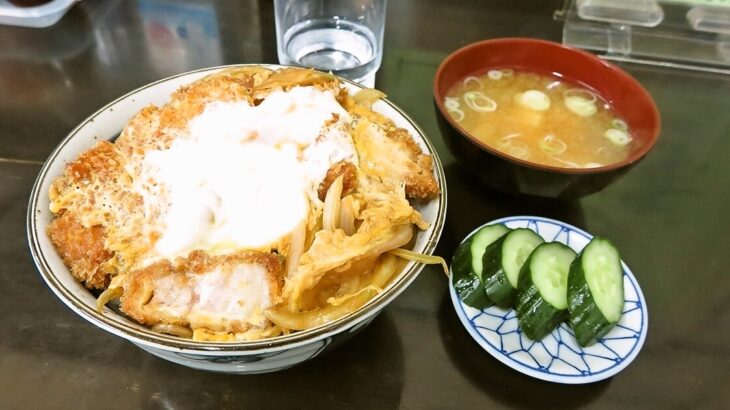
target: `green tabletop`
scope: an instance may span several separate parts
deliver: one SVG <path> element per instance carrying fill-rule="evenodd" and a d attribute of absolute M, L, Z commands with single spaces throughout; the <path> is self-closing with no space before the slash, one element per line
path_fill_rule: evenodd
<path fill-rule="evenodd" d="M 460 240 L 475 227 L 492 219 L 513 215 L 539 215 L 558 219 L 613 240 L 637 277 L 648 303 L 649 329 L 645 345 L 634 362 L 614 378 L 588 385 L 559 385 L 532 379 L 508 368 L 482 350 L 459 323 L 448 294 L 448 284 L 437 268 L 429 268 L 361 334 L 324 356 L 285 371 L 257 376 L 230 376 L 193 370 L 161 360 L 81 319 L 61 303 L 44 284 L 30 257 L 26 238 L 25 215 L 30 189 L 45 158 L 67 133 L 93 111 L 127 91 L 163 77 L 201 67 L 235 63 L 276 63 L 272 2 L 265 0 L 216 1 L 173 0 L 86 0 L 75 6 L 57 25 L 43 30 L 0 26 L 0 317 L 5 331 L 0 339 L 0 409 L 86 408 L 120 409 L 255 408 L 462 408 L 727 408 L 730 400 L 730 228 L 730 77 L 629 65 L 623 66 L 649 90 L 659 106 L 663 122 L 660 140 L 651 154 L 630 172 L 603 191 L 580 200 L 564 202 L 501 194 L 479 185 L 449 154 L 436 125 L 431 92 L 433 75 L 441 59 L 456 48 L 481 39 L 514 36 L 561 40 L 561 24 L 551 17 L 562 1 L 391 0 L 388 7 L 384 60 L 375 83 L 418 122 L 436 147 L 446 170 L 449 197 L 447 221 L 437 253 L 449 259 Z M 169 29 L 183 20 L 200 29 L 197 37 Z"/>

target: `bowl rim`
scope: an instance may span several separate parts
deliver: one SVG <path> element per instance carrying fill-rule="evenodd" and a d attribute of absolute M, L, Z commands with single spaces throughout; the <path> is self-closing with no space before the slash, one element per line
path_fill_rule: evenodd
<path fill-rule="evenodd" d="M 517 37 L 506 37 L 483 40 L 468 44 L 452 52 L 441 62 L 434 77 L 433 86 L 434 103 L 437 105 L 440 115 L 465 138 L 485 151 L 493 155 L 513 163 L 535 169 L 561 174 L 595 174 L 617 170 L 631 165 L 642 159 L 657 143 L 661 130 L 661 117 L 656 103 L 649 92 L 632 76 L 619 67 L 589 52 L 552 41 L 531 38 Z M 598 63 L 614 73 L 635 88 L 639 94 L 649 102 L 651 111 L 650 116 L 656 120 L 654 129 L 647 143 L 623 161 L 617 162 L 600 167 L 584 168 L 573 168 L 553 166 L 526 161 L 509 155 L 493 148 L 475 137 L 465 130 L 455 121 L 448 114 L 443 104 L 443 96 L 439 89 L 443 74 L 447 67 L 456 57 L 472 50 L 491 45 L 505 43 L 538 45 L 544 47 L 562 49 Z"/>
<path fill-rule="evenodd" d="M 195 341 L 151 331 L 141 331 L 131 325 L 110 319 L 87 306 L 59 281 L 51 265 L 45 257 L 39 237 L 45 233 L 45 225 L 38 222 L 36 217 L 40 199 L 45 193 L 40 189 L 44 181 L 56 175 L 49 175 L 49 168 L 56 162 L 61 151 L 76 135 L 79 131 L 94 121 L 96 117 L 128 98 L 144 90 L 175 79 L 193 74 L 208 72 L 213 73 L 227 68 L 244 67 L 261 67 L 276 69 L 301 67 L 271 64 L 231 64 L 198 69 L 177 74 L 146 84 L 122 95 L 95 111 L 69 132 L 47 158 L 37 176 L 30 194 L 26 218 L 27 238 L 34 263 L 45 282 L 57 297 L 73 311 L 94 325 L 134 343 L 174 352 L 196 352 L 210 355 L 223 354 L 250 354 L 286 350 L 318 341 L 357 325 L 382 309 L 407 288 L 424 268 L 423 264 L 409 262 L 400 273 L 398 278 L 358 310 L 338 319 L 313 328 L 281 336 L 251 341 L 231 342 L 211 342 Z M 433 229 L 423 248 L 423 253 L 432 254 L 443 231 L 447 206 L 447 190 L 444 169 L 435 147 L 418 124 L 400 108 L 387 98 L 381 98 L 384 102 L 414 128 L 434 160 L 434 172 L 440 188 L 440 195 L 434 199 L 438 204 L 437 215 L 432 223 Z M 336 76 L 340 82 L 361 89 L 367 88 L 352 81 Z"/>

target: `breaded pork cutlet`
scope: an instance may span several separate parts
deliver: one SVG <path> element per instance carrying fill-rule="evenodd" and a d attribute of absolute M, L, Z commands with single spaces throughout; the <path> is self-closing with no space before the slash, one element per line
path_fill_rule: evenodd
<path fill-rule="evenodd" d="M 188 258 L 180 258 L 173 263 L 163 261 L 130 273 L 123 281 L 123 295 L 120 299 L 122 311 L 139 322 L 148 325 L 164 323 L 211 331 L 243 332 L 253 327 L 262 327 L 268 325 L 262 311 L 276 303 L 283 282 L 281 261 L 275 254 L 247 251 L 221 256 L 209 256 L 201 251 L 193 251 Z"/>

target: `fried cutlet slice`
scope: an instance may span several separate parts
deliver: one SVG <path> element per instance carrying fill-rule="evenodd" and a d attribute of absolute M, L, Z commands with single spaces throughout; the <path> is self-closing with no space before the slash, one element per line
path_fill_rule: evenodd
<path fill-rule="evenodd" d="M 339 176 L 343 176 L 343 186 L 342 197 L 354 191 L 357 184 L 357 169 L 355 165 L 350 162 L 344 161 L 339 161 L 331 166 L 329 170 L 328 170 L 324 179 L 320 184 L 318 188 L 318 198 L 324 202 L 327 192 L 331 185 Z"/>
<path fill-rule="evenodd" d="M 74 277 L 79 281 L 84 283 L 87 288 L 103 289 L 108 285 L 110 273 L 103 270 L 103 265 L 115 255 L 104 247 L 104 243 L 106 235 L 105 230 L 102 226 L 98 225 L 87 228 L 82 225 L 72 212 L 63 212 L 60 216 L 54 219 L 47 228 L 47 232 L 51 240 Z"/>
<path fill-rule="evenodd" d="M 357 148 L 360 163 L 365 172 L 383 179 L 405 183 L 406 197 L 414 199 L 430 199 L 439 194 L 439 186 L 433 174 L 433 160 L 431 156 L 423 153 L 421 149 L 415 142 L 407 130 L 391 126 L 384 129 L 382 125 L 363 118 L 357 124 L 352 131 L 353 139 Z"/>
<path fill-rule="evenodd" d="M 123 295 L 120 299 L 122 311 L 139 322 L 148 325 L 164 323 L 217 332 L 243 332 L 255 327 L 260 329 L 268 324 L 263 312 L 266 308 L 278 302 L 282 284 L 282 264 L 278 256 L 267 253 L 248 251 L 222 256 L 209 256 L 201 251 L 194 251 L 186 259 L 181 258 L 173 263 L 162 261 L 131 273 L 123 282 Z"/>

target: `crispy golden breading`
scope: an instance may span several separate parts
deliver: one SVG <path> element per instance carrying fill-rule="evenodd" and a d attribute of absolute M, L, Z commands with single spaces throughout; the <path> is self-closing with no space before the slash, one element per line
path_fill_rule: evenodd
<path fill-rule="evenodd" d="M 324 179 L 320 184 L 318 188 L 318 196 L 320 200 L 324 201 L 327 191 L 333 182 L 341 175 L 343 176 L 343 187 L 342 196 L 347 195 L 355 190 L 357 183 L 357 170 L 356 166 L 349 162 L 345 161 L 339 161 L 330 167 Z"/>
<path fill-rule="evenodd" d="M 406 130 L 393 127 L 389 128 L 387 132 L 383 132 L 381 125 L 373 122 L 368 119 L 361 119 L 353 129 L 352 133 L 359 157 L 360 166 L 366 173 L 394 183 L 405 183 L 406 197 L 420 199 L 429 199 L 435 197 L 439 192 L 439 188 L 433 173 L 433 164 L 431 156 L 423 154 Z"/>
<path fill-rule="evenodd" d="M 121 310 L 138 322 L 149 325 L 165 323 L 217 332 L 243 332 L 253 327 L 263 327 L 269 324 L 260 308 L 245 309 L 248 295 L 246 288 L 259 272 L 264 272 L 269 295 L 261 295 L 272 301 L 277 300 L 282 284 L 282 263 L 276 255 L 261 252 L 245 251 L 223 256 L 209 256 L 200 251 L 195 251 L 187 258 L 180 258 L 173 263 L 162 261 L 128 274 L 122 282 Z M 248 313 L 247 317 L 229 314 L 243 311 Z"/>
<path fill-rule="evenodd" d="M 109 272 L 105 272 L 102 266 L 115 255 L 104 247 L 105 229 L 99 225 L 86 228 L 69 212 L 65 212 L 52 221 L 48 227 L 47 232 L 52 242 L 75 278 L 84 283 L 86 287 L 101 289 L 106 287 L 109 282 Z"/>
<path fill-rule="evenodd" d="M 408 152 L 409 159 L 411 160 L 411 164 L 403 164 L 405 169 L 409 170 L 403 176 L 406 187 L 406 194 L 409 198 L 422 199 L 427 199 L 434 198 L 439 192 L 439 188 L 433 173 L 433 160 L 431 156 L 424 154 L 420 147 L 416 144 L 411 135 L 405 129 L 399 128 L 392 128 L 386 132 L 386 136 L 397 143 L 400 148 Z"/>

